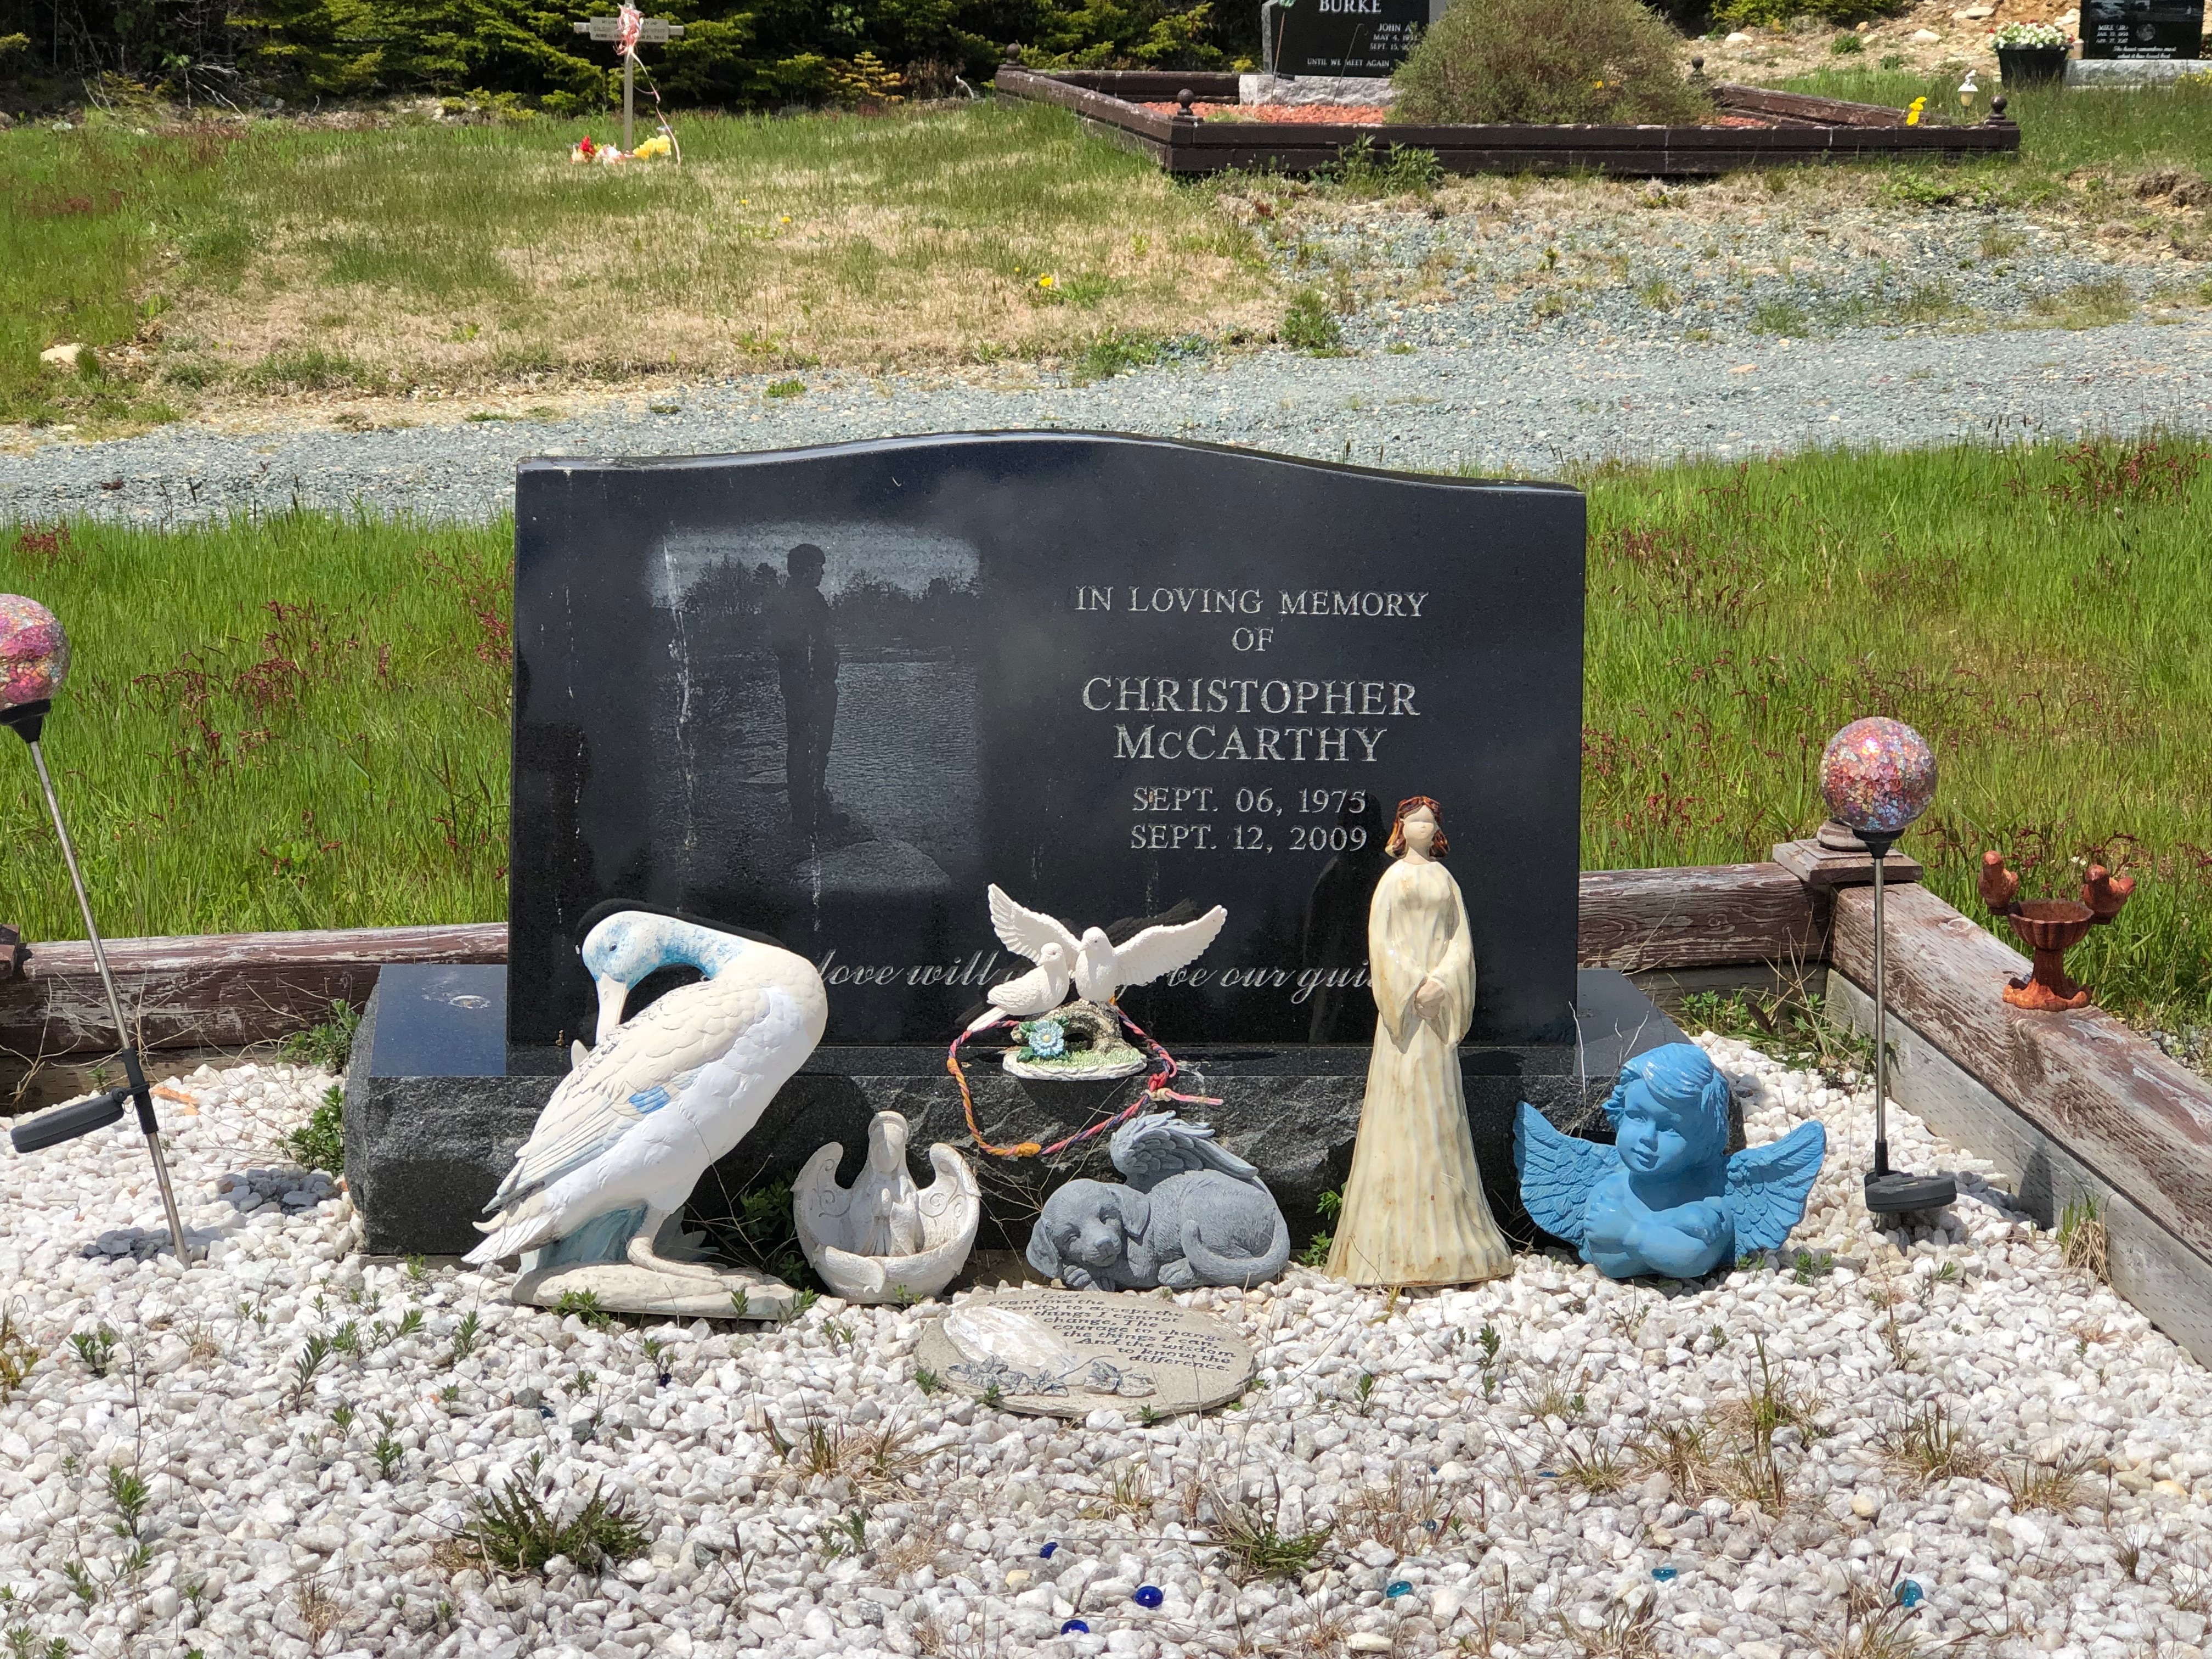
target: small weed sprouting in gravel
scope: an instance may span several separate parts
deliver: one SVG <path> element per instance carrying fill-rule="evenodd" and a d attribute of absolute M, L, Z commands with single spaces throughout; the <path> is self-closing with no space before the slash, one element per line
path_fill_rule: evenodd
<path fill-rule="evenodd" d="M 1693 1423 L 1660 1425 L 1635 1445 L 1632 1453 L 1633 1471 L 1641 1474 L 1662 1474 L 1668 1479 L 1674 1500 L 1686 1505 L 1693 1505 L 1717 1489 L 1719 1482 L 1704 1430 Z"/>
<path fill-rule="evenodd" d="M 565 1557 L 586 1571 L 598 1571 L 635 1558 L 647 1548 L 652 1534 L 625 1498 L 609 1498 L 596 1483 L 572 1516 L 562 1518 L 562 1503 L 552 1498 L 552 1481 L 548 1479 L 542 1497 L 527 1480 L 515 1479 L 497 1491 L 475 1498 L 473 1516 L 456 1540 L 464 1553 L 509 1576 L 539 1573 L 556 1556 Z"/>
<path fill-rule="evenodd" d="M 1333 1537 L 1334 1528 L 1328 1525 L 1288 1534 L 1282 1530 L 1281 1496 L 1279 1489 L 1274 1512 L 1271 1516 L 1256 1503 L 1216 1491 L 1211 1494 L 1216 1539 L 1243 1578 L 1298 1578 L 1311 1571 Z"/>
<path fill-rule="evenodd" d="M 1839 33 L 1830 41 L 1829 51 L 1833 55 L 1856 55 L 1864 52 L 1864 43 L 1861 37 L 1854 33 Z"/>
<path fill-rule="evenodd" d="M 985 1408 L 994 1412 L 1004 1408 L 1004 1395 L 1000 1384 L 994 1380 L 982 1390 L 977 1402 Z"/>
<path fill-rule="evenodd" d="M 373 1449 L 380 1477 L 388 1482 L 395 1480 L 397 1472 L 405 1459 L 405 1448 L 392 1432 L 397 1419 L 382 1418 L 385 1433 L 380 1435 Z"/>
<path fill-rule="evenodd" d="M 1389 1478 L 1364 1485 L 1337 1510 L 1337 1531 L 1358 1542 L 1371 1539 L 1401 1555 L 1432 1550 L 1446 1533 L 1456 1531 L 1462 1522 L 1456 1512 L 1458 1498 L 1436 1479 L 1435 1473 L 1424 1465 L 1401 1463 L 1394 1465 Z"/>
<path fill-rule="evenodd" d="M 1809 1285 L 1831 1274 L 1834 1271 L 1835 1263 L 1832 1253 L 1800 1249 L 1795 1253 L 1792 1261 L 1794 1282 L 1802 1285 Z"/>
<path fill-rule="evenodd" d="M 1556 1615 L 1556 1624 L 1564 1636 L 1593 1659 L 1644 1659 L 1656 1653 L 1656 1596 L 1638 1591 L 1613 1602 L 1600 1617 L 1583 1622 L 1563 1610 Z"/>
<path fill-rule="evenodd" d="M 1950 1648 L 1950 1643 L 1932 1649 L 1920 1642 L 1915 1624 L 1920 1612 L 1917 1601 L 1910 1606 L 1900 1594 L 1901 1562 L 1881 1586 L 1854 1580 L 1847 1588 L 1840 1626 L 1833 1636 L 1823 1639 L 1819 1650 L 1822 1659 L 1929 1659 Z"/>
<path fill-rule="evenodd" d="M 327 1090 L 305 1125 L 289 1133 L 284 1139 L 285 1148 L 303 1169 L 319 1170 L 335 1176 L 343 1175 L 344 1158 L 343 1110 L 343 1086 L 334 1083 Z"/>
<path fill-rule="evenodd" d="M 1802 339 L 1812 333 L 1812 320 L 1804 307 L 1795 301 L 1776 298 L 1762 301 L 1753 308 L 1749 326 L 1753 333 Z"/>
<path fill-rule="evenodd" d="M 113 1364 L 117 1339 L 116 1334 L 103 1323 L 92 1332 L 71 1334 L 70 1341 L 80 1361 L 94 1378 L 106 1378 Z"/>
<path fill-rule="evenodd" d="M 1638 285 L 1634 292 L 1640 301 L 1655 310 L 1673 311 L 1680 302 L 1680 293 L 1662 276 L 1654 275 Z"/>
<path fill-rule="evenodd" d="M 2064 1262 L 2101 1283 L 2108 1281 L 2109 1235 L 2100 1201 L 2093 1194 L 2085 1194 L 2081 1199 L 2063 1206 L 2056 1235 Z"/>
<path fill-rule="evenodd" d="M 599 1380 L 595 1370 L 582 1368 L 576 1372 L 562 1385 L 572 1398 L 580 1398 L 596 1387 Z"/>
<path fill-rule="evenodd" d="M 936 1372 L 926 1367 L 916 1367 L 913 1379 L 916 1386 L 926 1396 L 933 1395 L 942 1386 L 942 1381 Z"/>
<path fill-rule="evenodd" d="M 106 1493 L 118 1511 L 117 1535 L 139 1538 L 141 1522 L 150 1498 L 149 1487 L 141 1476 L 119 1464 L 110 1464 L 106 1473 Z"/>
<path fill-rule="evenodd" d="M 1342 351 L 1342 329 L 1326 297 L 1316 289 L 1307 288 L 1296 294 L 1277 332 L 1284 345 L 1316 355 L 1331 355 Z"/>
<path fill-rule="evenodd" d="M 330 1336 L 328 1345 L 332 1352 L 359 1358 L 362 1351 L 361 1336 L 357 1322 L 350 1320 L 342 1323 Z"/>
<path fill-rule="evenodd" d="M 449 1365 L 457 1364 L 472 1353 L 481 1328 L 480 1316 L 473 1310 L 464 1316 L 458 1323 L 453 1334 Z"/>
<path fill-rule="evenodd" d="M 1618 1445 L 1610 1445 L 1592 1435 L 1587 1447 L 1577 1443 L 1577 1437 L 1569 1434 L 1556 1445 L 1552 1458 L 1561 1485 L 1577 1487 L 1594 1497 L 1619 1488 L 1627 1478 L 1631 1460 Z"/>
<path fill-rule="evenodd" d="M 1905 1424 L 1884 1436 L 1884 1447 L 1892 1461 L 1931 1481 L 1954 1478 L 1983 1478 L 1991 1467 L 1990 1455 L 1964 1427 L 1951 1419 L 1942 1402 L 1931 1401 L 1922 1405 Z"/>
<path fill-rule="evenodd" d="M 17 1324 L 13 1309 L 0 1310 L 0 1406 L 7 1403 L 43 1355 L 43 1351 L 33 1343 Z"/>
<path fill-rule="evenodd" d="M 817 1532 L 821 1554 L 826 1562 L 849 1557 L 857 1559 L 867 1553 L 866 1532 L 867 1515 L 864 1509 L 854 1508 L 836 1521 L 823 1521 Z"/>
<path fill-rule="evenodd" d="M 60 1570 L 72 1591 L 88 1609 L 98 1601 L 101 1588 L 81 1559 L 73 1559 L 62 1564 Z"/>
<path fill-rule="evenodd" d="M 2087 1461 L 2078 1454 L 2069 1454 L 2055 1461 L 2026 1458 L 1998 1467 L 1996 1481 L 2006 1491 L 2010 1505 L 2017 1514 L 2043 1509 L 2063 1515 L 2085 1500 Z"/>
<path fill-rule="evenodd" d="M 428 1282 L 428 1273 L 426 1257 L 417 1254 L 410 1255 L 405 1259 L 404 1268 L 406 1275 L 410 1281 L 419 1285 Z"/>
<path fill-rule="evenodd" d="M 1996 224 L 1982 227 L 1978 237 L 1978 252 L 1984 258 L 1999 259 L 2010 257 L 2021 252 L 2025 245 L 2025 237 Z"/>
<path fill-rule="evenodd" d="M 341 1437 L 348 1435 L 356 1419 L 356 1413 L 353 1407 L 346 1404 L 341 1404 L 331 1410 L 330 1420 L 333 1427 Z"/>
<path fill-rule="evenodd" d="M 792 398 L 803 395 L 806 389 L 804 382 L 795 378 L 788 378 L 772 382 L 765 388 L 763 395 L 768 398 L 779 400 Z"/>
<path fill-rule="evenodd" d="M 328 1020 L 292 1033 L 283 1043 L 282 1053 L 286 1059 L 334 1075 L 344 1073 L 361 1019 L 361 1012 L 344 1000 L 332 1000 Z"/>
<path fill-rule="evenodd" d="M 557 1299 L 554 1310 L 558 1317 L 564 1319 L 572 1316 L 580 1319 L 586 1326 L 595 1328 L 603 1328 L 611 1323 L 611 1314 L 601 1308 L 596 1292 L 591 1290 L 563 1291 Z"/>
<path fill-rule="evenodd" d="M 291 1410 L 299 1411 L 313 1393 L 316 1377 L 337 1348 L 332 1339 L 319 1332 L 307 1338 L 294 1365 L 291 1389 Z"/>

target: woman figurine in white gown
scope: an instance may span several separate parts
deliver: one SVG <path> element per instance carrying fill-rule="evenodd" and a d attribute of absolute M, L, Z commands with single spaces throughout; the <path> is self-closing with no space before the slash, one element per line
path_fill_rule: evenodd
<path fill-rule="evenodd" d="M 1417 796 L 1401 803 L 1387 849 L 1397 857 L 1375 888 L 1369 921 L 1369 971 L 1379 1014 L 1354 1156 L 1326 1270 L 1333 1278 L 1371 1285 L 1455 1285 L 1502 1276 L 1510 1270 L 1510 1251 L 1486 1204 L 1473 1143 L 1455 1046 L 1470 1026 L 1477 985 L 1467 916 L 1458 884 L 1437 860 L 1449 850 L 1435 799 Z"/>

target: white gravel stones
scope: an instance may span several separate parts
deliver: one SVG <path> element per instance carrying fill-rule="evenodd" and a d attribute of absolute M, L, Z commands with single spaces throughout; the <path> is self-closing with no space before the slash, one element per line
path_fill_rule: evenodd
<path fill-rule="evenodd" d="M 1080 1423 L 1014 1417 L 916 1383 L 914 1348 L 932 1310 L 817 1305 L 784 1328 L 601 1328 L 506 1301 L 511 1280 L 362 1260 L 348 1201 L 288 1171 L 276 1137 L 304 1116 L 329 1079 L 279 1066 L 196 1073 L 163 1109 L 187 1223 L 212 1246 L 204 1265 L 100 1248 L 103 1235 L 159 1233 L 160 1207 L 137 1135 L 122 1127 L 32 1158 L 0 1157 L 0 1290 L 17 1334 L 44 1351 L 0 1413 L 0 1627 L 95 1655 L 318 1656 L 1096 1655 L 1638 1651 L 1810 1659 L 1844 1640 L 1846 1614 L 1918 1587 L 1906 1632 L 1926 1648 L 1970 1637 L 1977 1653 L 2197 1659 L 2212 1583 L 2212 1379 L 2108 1291 L 2069 1271 L 1978 1165 L 1892 1111 L 1893 1152 L 1907 1167 L 1959 1169 L 1963 1196 L 1932 1232 L 1883 1237 L 1854 1198 L 1872 1134 L 1868 1103 L 1711 1037 L 1706 1046 L 1741 1086 L 1754 1140 L 1818 1114 L 1832 1149 L 1789 1262 L 1660 1291 L 1537 1255 L 1486 1286 L 1389 1298 L 1295 1269 L 1278 1285 L 1175 1297 L 1235 1325 L 1259 1352 L 1258 1384 L 1237 1408 L 1147 1425 L 1138 1412 L 1099 1411 Z M 561 1558 L 539 1579 L 487 1576 L 450 1541 L 479 1497 L 521 1479 L 571 1510 L 594 1486 L 635 1507 L 646 1553 L 603 1574 Z M 1218 1541 L 1237 1527 L 1329 1534 L 1303 1573 L 1248 1574 Z M 1743 1407 L 1759 1391 L 1782 1406 L 1765 1467 Z M 1925 1474 L 1904 1449 L 1916 1427 L 1924 1464 L 1949 1445 L 1958 1473 Z M 1785 1501 L 1754 1504 L 1745 1494 L 1779 1473 Z M 337 1349 L 300 1375 L 318 1335 Z"/>

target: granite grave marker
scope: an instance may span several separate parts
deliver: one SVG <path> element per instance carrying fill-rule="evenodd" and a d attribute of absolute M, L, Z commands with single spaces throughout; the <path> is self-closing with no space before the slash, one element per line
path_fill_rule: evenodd
<path fill-rule="evenodd" d="M 1267 0 L 1261 9 L 1264 70 L 1277 76 L 1388 78 L 1405 59 L 1421 33 L 1443 12 L 1443 4 L 1431 0 Z"/>
<path fill-rule="evenodd" d="M 2196 59 L 2201 53 L 2205 20 L 2204 0 L 2084 0 L 2081 10 L 2081 56 L 2086 59 Z"/>
<path fill-rule="evenodd" d="M 1391 807 L 1413 793 L 1441 799 L 1478 961 L 1480 1006 L 1462 1054 L 1480 1155 L 1510 1228 L 1511 1108 L 1522 1098 L 1575 1120 L 1628 1054 L 1678 1035 L 1620 975 L 1577 969 L 1583 502 L 1573 489 L 1397 474 L 1114 434 L 1036 433 L 917 438 L 723 458 L 526 462 L 518 475 L 512 858 L 504 1069 L 428 1064 L 417 1016 L 450 1008 L 391 969 L 379 994 L 409 1008 L 405 1041 L 371 1009 L 349 1088 L 348 1164 L 375 1249 L 447 1251 L 470 1243 L 468 1192 L 489 1193 L 594 1013 L 574 933 L 594 904 L 629 896 L 773 935 L 821 967 L 830 1004 L 826 1040 L 736 1153 L 725 1185 L 796 1170 L 826 1140 L 847 1145 L 851 1180 L 874 1111 L 903 1112 L 917 1144 L 966 1139 L 943 1047 L 987 986 L 1026 968 L 991 933 L 985 884 L 1082 927 L 1194 902 L 1227 907 L 1228 928 L 1192 969 L 1126 996 L 1133 1017 L 1206 1073 L 1224 1143 L 1258 1164 L 1297 1232 L 1346 1167 L 1375 1015 L 1364 970 L 1366 914 Z M 1123 1085 L 1025 1084 L 975 1067 L 979 1109 L 1007 1141 L 1079 1127 Z M 1028 1224 L 986 1211 L 981 1248 L 1018 1247 Z"/>

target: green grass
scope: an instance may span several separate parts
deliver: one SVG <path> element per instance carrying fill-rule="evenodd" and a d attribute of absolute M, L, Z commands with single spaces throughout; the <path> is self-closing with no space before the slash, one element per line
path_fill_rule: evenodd
<path fill-rule="evenodd" d="M 1080 353 L 1102 335 L 1267 327 L 1272 282 L 1251 233 L 1143 160 L 1085 136 L 1066 111 L 987 103 L 951 112 L 769 119 L 687 112 L 679 120 L 685 161 L 616 169 L 568 165 L 568 143 L 590 123 L 545 120 L 483 127 L 404 123 L 343 132 L 276 122 L 139 134 L 102 118 L 68 134 L 28 125 L 0 137 L 0 237 L 11 252 L 0 301 L 0 421 L 108 422 L 157 418 L 226 386 L 255 395 L 466 386 L 536 374 L 613 380 L 669 370 L 763 371 L 830 362 L 875 366 Z M 40 350 L 68 338 L 88 342 L 108 366 L 103 376 L 72 380 L 38 363 Z"/>
<path fill-rule="evenodd" d="M 1810 453 L 1776 462 L 1604 470 L 1587 482 L 1591 501 L 1583 866 L 1592 868 L 1753 860 L 1819 822 L 1814 773 L 1824 739 L 1853 716 L 1880 712 L 1908 720 L 1935 743 L 1943 768 L 1936 805 L 1905 845 L 1929 865 L 1931 885 L 1972 915 L 1979 853 L 2000 848 L 2039 896 L 2079 884 L 2074 860 L 2099 857 L 2142 878 L 2130 908 L 2069 958 L 2106 1006 L 2136 1017 L 2204 1021 L 2212 997 L 2212 611 L 2203 600 L 2203 550 L 2212 542 L 2212 453 L 2199 444 Z M 71 623 L 78 664 L 47 731 L 106 927 L 119 935 L 491 920 L 503 915 L 507 721 L 504 624 L 509 525 L 434 531 L 306 515 L 169 534 L 79 522 L 56 553 L 0 531 L 0 587 L 46 599 Z M 79 933 L 26 765 L 0 763 L 0 914 L 36 940 Z"/>
<path fill-rule="evenodd" d="M 1750 860 L 1818 823 L 1816 766 L 1824 739 L 1851 717 L 1879 712 L 1906 720 L 1930 738 L 1943 767 L 1936 804 L 1905 845 L 1929 865 L 1929 884 L 1967 914 L 1979 915 L 1974 873 L 1984 848 L 2003 849 L 2038 896 L 2069 893 L 2091 856 L 2142 875 L 2130 909 L 2069 956 L 2069 966 L 2109 1006 L 2146 1018 L 2203 1018 L 2212 994 L 2212 611 L 2203 602 L 2203 550 L 2212 535 L 2212 451 L 2199 444 L 1949 449 L 1895 454 L 1808 453 L 1778 462 L 1608 472 L 1592 481 L 1583 854 L 1585 868 Z"/>
<path fill-rule="evenodd" d="M 2030 202 L 2061 198 L 2070 190 L 2092 196 L 2098 193 L 2090 180 L 2068 179 L 2081 169 L 2131 173 L 2158 167 L 2184 167 L 2212 179 L 2212 76 L 2203 82 L 2124 92 L 2045 89 L 2006 92 L 2008 117 L 2019 124 L 2022 141 L 2017 158 L 1996 157 L 1966 161 L 1897 164 L 1898 174 L 1952 181 L 1948 188 Z M 1782 82 L 1786 89 L 1904 108 L 1919 95 L 1928 98 L 1928 119 L 1957 119 L 1956 71 L 1929 76 L 1863 67 L 1846 64 Z M 1994 66 L 1984 60 L 1978 77 L 1984 88 L 1971 119 L 1988 115 L 1990 95 L 2000 91 Z M 1942 198 L 1945 185 L 1922 185 L 1923 193 Z M 1908 185 L 1905 199 L 1917 199 Z"/>
<path fill-rule="evenodd" d="M 75 649 L 73 672 L 46 729 L 46 744 L 106 932 L 134 934 L 360 925 L 404 916 L 453 921 L 497 918 L 505 902 L 509 527 L 455 530 L 302 515 L 172 533 L 80 522 L 64 537 L 0 528 L 0 590 L 33 594 L 65 617 Z M 19 755 L 0 769 L 0 912 L 36 939 L 82 936 L 32 773 Z"/>

